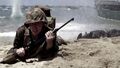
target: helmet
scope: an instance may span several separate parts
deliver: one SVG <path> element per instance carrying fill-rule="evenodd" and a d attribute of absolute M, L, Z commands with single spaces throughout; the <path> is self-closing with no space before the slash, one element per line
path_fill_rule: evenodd
<path fill-rule="evenodd" d="M 47 24 L 47 21 L 45 13 L 38 7 L 33 7 L 33 8 L 29 10 L 26 14 L 26 20 L 25 24 L 34 23 L 42 21 L 43 23 Z"/>

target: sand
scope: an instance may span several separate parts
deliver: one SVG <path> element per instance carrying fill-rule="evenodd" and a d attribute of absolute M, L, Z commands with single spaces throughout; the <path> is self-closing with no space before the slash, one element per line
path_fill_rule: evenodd
<path fill-rule="evenodd" d="M 14 64 L 0 64 L 0 68 L 120 68 L 120 37 L 111 37 L 113 38 L 108 38 L 92 39 L 81 39 L 74 42 L 67 43 L 69 44 L 67 45 L 58 46 L 60 47 L 60 52 L 59 50 L 58 56 L 51 60 L 47 61 L 37 61 L 37 59 L 33 58 L 34 59 L 30 59 L 26 60 L 29 61 L 31 60 L 35 62 L 28 63 L 22 62 L 18 62 Z M 5 53 L 12 47 L 12 43 L 10 41 L 9 43 L 3 44 L 0 45 L 0 59 L 2 59 L 3 58 Z"/>

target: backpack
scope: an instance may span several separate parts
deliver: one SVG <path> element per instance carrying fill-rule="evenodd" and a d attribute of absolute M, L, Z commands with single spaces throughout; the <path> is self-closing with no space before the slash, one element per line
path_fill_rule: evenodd
<path fill-rule="evenodd" d="M 40 6 L 41 9 L 45 14 L 47 18 L 48 23 L 48 27 L 53 30 L 54 30 L 56 23 L 56 18 L 52 16 L 51 15 L 51 9 L 47 7 L 42 7 Z"/>

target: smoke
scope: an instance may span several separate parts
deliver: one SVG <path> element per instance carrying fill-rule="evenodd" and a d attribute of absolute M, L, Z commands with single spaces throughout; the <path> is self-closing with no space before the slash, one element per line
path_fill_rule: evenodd
<path fill-rule="evenodd" d="M 21 0 L 12 0 L 12 12 L 11 17 L 19 17 L 23 16 L 22 12 L 21 11 Z"/>

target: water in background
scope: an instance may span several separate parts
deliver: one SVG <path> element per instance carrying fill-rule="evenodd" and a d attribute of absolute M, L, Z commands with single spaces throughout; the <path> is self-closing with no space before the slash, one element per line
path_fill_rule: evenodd
<path fill-rule="evenodd" d="M 73 40 L 74 40 L 78 37 L 77 36 L 80 32 L 84 33 L 85 32 L 89 32 L 93 30 L 102 30 L 100 29 L 104 30 L 115 29 L 120 29 L 120 21 L 107 19 L 99 17 L 97 14 L 97 12 L 95 8 L 91 7 L 81 7 L 83 6 L 74 8 L 60 7 L 51 7 L 52 11 L 51 10 L 52 16 L 56 17 L 56 27 L 59 27 L 60 26 L 71 18 L 73 17 L 76 19 L 70 23 L 63 28 L 58 32 L 58 36 L 59 35 L 65 39 L 68 40 L 68 39 Z M 3 37 L 3 36 L 7 37 L 10 36 L 8 37 L 13 37 L 15 36 L 15 32 L 17 28 L 23 24 L 25 20 L 23 19 L 25 18 L 10 18 L 11 13 L 11 9 L 10 7 L 6 7 L 2 6 L 4 7 L 0 7 L 0 36 Z M 23 7 L 22 12 L 25 13 L 28 7 Z"/>

